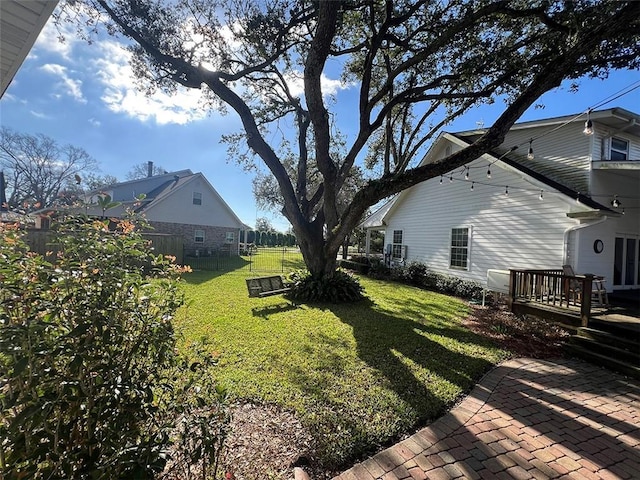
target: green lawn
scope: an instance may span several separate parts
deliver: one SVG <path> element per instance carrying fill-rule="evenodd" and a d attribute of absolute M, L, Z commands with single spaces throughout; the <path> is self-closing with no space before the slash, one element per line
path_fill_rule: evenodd
<path fill-rule="evenodd" d="M 185 276 L 188 305 L 182 309 L 177 323 L 184 336 L 181 348 L 187 348 L 190 342 L 206 337 L 219 360 L 216 375 L 233 397 L 275 404 L 296 411 L 302 421 L 315 435 L 324 465 L 337 465 L 373 450 L 414 427 L 438 416 L 472 385 L 492 365 L 505 358 L 508 354 L 458 325 L 468 313 L 468 306 L 456 299 L 391 282 L 360 279 L 371 301 L 348 305 L 292 305 L 279 296 L 262 299 L 248 299 L 245 280 L 249 274 L 235 273 L 195 272 Z"/>

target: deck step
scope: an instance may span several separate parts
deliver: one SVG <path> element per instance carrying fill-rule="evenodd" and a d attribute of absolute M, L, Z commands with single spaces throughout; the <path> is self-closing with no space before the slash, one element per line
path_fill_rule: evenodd
<path fill-rule="evenodd" d="M 603 332 L 593 333 L 595 332 L 586 332 L 582 329 L 578 329 L 578 333 L 570 338 L 569 343 L 575 345 L 580 346 L 589 351 L 639 367 L 640 367 L 640 352 L 637 348 L 633 348 L 623 340 L 607 334 Z"/>
<path fill-rule="evenodd" d="M 605 321 L 597 319 L 591 319 L 589 323 L 589 328 L 609 333 L 613 335 L 635 343 L 640 345 L 640 323 L 629 324 L 629 323 Z"/>
<path fill-rule="evenodd" d="M 576 334 L 579 337 L 589 339 L 605 345 L 628 351 L 640 356 L 640 342 L 628 336 L 617 335 L 603 330 L 590 327 L 581 327 L 577 329 Z"/>
<path fill-rule="evenodd" d="M 582 346 L 575 344 L 569 343 L 564 346 L 565 350 L 568 355 L 581 358 L 594 364 L 602 366 L 621 373 L 630 377 L 640 380 L 640 367 L 632 365 L 626 362 L 612 358 L 607 355 L 602 355 Z"/>

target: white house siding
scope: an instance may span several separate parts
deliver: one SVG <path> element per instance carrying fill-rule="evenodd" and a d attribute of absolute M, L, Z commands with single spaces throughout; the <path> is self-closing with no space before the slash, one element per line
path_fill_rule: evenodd
<path fill-rule="evenodd" d="M 229 208 L 219 196 L 212 189 L 209 183 L 201 176 L 196 175 L 193 180 L 184 184 L 174 192 L 164 198 L 145 211 L 147 218 L 151 221 L 161 221 L 167 223 L 190 224 L 209 226 L 232 227 L 237 229 L 241 227 L 240 223 L 231 212 Z M 198 192 L 202 194 L 202 202 L 199 206 L 193 204 L 193 192 Z"/>
<path fill-rule="evenodd" d="M 522 129 L 513 129 L 507 134 L 503 147 L 510 148 L 515 145 L 521 145 L 513 154 L 520 156 L 522 163 L 535 170 L 580 192 L 587 193 L 589 189 L 589 177 L 591 166 L 591 158 L 593 137 L 584 135 L 582 131 L 584 127 L 583 122 L 575 122 L 553 131 L 559 125 L 552 125 L 545 127 Z M 535 160 L 530 161 L 526 159 L 529 147 L 529 139 L 542 136 L 532 142 Z"/>
<path fill-rule="evenodd" d="M 636 161 L 640 160 L 640 139 L 626 132 L 617 132 L 614 130 L 600 124 L 596 124 L 594 129 L 593 142 L 594 140 L 593 159 L 595 161 L 605 161 L 610 159 L 610 154 L 609 150 L 610 146 L 610 140 L 612 136 L 629 141 L 629 160 Z"/>
<path fill-rule="evenodd" d="M 386 243 L 390 243 L 394 230 L 403 230 L 403 244 L 407 245 L 408 262 L 417 261 L 427 264 L 432 270 L 466 279 L 485 283 L 488 269 L 529 268 L 560 268 L 563 262 L 565 231 L 578 223 L 566 217 L 568 207 L 566 198 L 551 192 L 543 192 L 544 199 L 540 201 L 538 188 L 522 179 L 520 174 L 500 168 L 497 164 L 492 166 L 492 179 L 486 177 L 487 161 L 477 160 L 470 164 L 470 181 L 464 181 L 463 173 L 454 175 L 455 180 L 452 184 L 446 176 L 441 186 L 437 177 L 408 190 L 395 206 L 387 218 Z M 449 268 L 449 249 L 451 228 L 470 227 L 471 234 L 468 272 Z M 509 186 L 509 197 L 504 196 L 505 186 Z M 473 180 L 478 182 L 471 192 L 470 187 Z"/>

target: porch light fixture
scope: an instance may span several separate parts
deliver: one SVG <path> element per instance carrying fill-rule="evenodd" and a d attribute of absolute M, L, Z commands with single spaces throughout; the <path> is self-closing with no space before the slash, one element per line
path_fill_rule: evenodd
<path fill-rule="evenodd" d="M 592 110 L 588 110 L 587 113 L 587 119 L 585 123 L 585 127 L 583 131 L 584 135 L 594 135 L 593 124 L 590 118 L 590 111 Z"/>
<path fill-rule="evenodd" d="M 612 207 L 617 208 L 621 207 L 621 203 L 618 199 L 616 194 L 611 202 Z"/>
<path fill-rule="evenodd" d="M 532 141 L 534 140 L 530 140 L 529 143 L 529 147 L 527 156 L 528 160 L 533 160 L 534 158 L 534 154 L 532 146 Z"/>

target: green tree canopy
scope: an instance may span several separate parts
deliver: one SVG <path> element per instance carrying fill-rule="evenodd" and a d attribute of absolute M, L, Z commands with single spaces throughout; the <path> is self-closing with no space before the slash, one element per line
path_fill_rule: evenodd
<path fill-rule="evenodd" d="M 108 33 L 128 38 L 135 72 L 145 88 L 173 91 L 178 87 L 202 89 L 206 107 L 233 111 L 242 120 L 243 132 L 228 138 L 239 161 L 246 160 L 240 141 L 265 165 L 280 189 L 282 212 L 293 227 L 307 266 L 315 277 L 331 277 L 335 271 L 337 250 L 370 205 L 421 182 L 457 168 L 500 145 L 511 126 L 540 96 L 566 80 L 584 76 L 605 77 L 611 69 L 640 67 L 640 2 L 597 0 L 476 0 L 371 0 L 357 1 L 266 0 L 261 2 L 229 0 L 175 0 L 170 2 L 133 0 L 84 0 L 96 13 L 81 18 L 83 32 L 90 32 L 105 19 Z M 419 165 L 422 149 L 446 124 L 479 103 L 487 103 L 504 100 L 504 111 L 474 144 L 432 163 Z M 341 118 L 325 81 L 338 68 L 340 80 L 354 89 L 352 104 L 340 103 Z M 366 160 L 369 180 L 357 190 L 343 210 L 340 198 L 361 158 Z M 348 124 L 357 131 L 348 141 L 336 130 Z M 67 4 L 79 10 L 80 2 Z"/>

